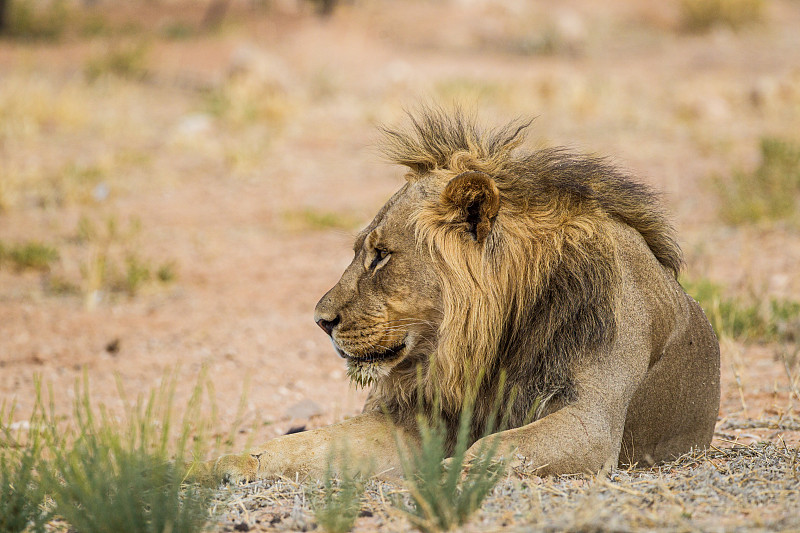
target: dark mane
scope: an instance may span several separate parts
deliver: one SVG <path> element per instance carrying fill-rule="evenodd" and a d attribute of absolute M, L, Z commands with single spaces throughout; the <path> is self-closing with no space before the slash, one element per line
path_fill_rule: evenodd
<path fill-rule="evenodd" d="M 683 263 L 683 255 L 675 237 L 674 230 L 665 214 L 658 194 L 601 158 L 575 154 L 563 148 L 552 148 L 530 152 L 515 153 L 514 149 L 524 141 L 524 133 L 533 120 L 517 120 L 495 129 L 481 129 L 474 116 L 468 116 L 459 108 L 449 113 L 441 108 L 423 108 L 419 114 L 409 114 L 411 127 L 406 130 L 381 128 L 384 136 L 383 152 L 391 161 L 411 169 L 410 179 L 438 169 L 448 169 L 454 156 L 466 153 L 482 164 L 482 170 L 526 196 L 565 195 L 575 199 L 597 203 L 605 212 L 637 230 L 645 239 L 656 258 L 677 277 Z"/>
<path fill-rule="evenodd" d="M 494 179 L 500 194 L 500 206 L 492 230 L 482 247 L 466 245 L 457 227 L 449 222 L 441 202 L 434 198 L 420 208 L 413 222 L 419 244 L 428 250 L 441 284 L 444 309 L 435 349 L 424 366 L 426 388 L 422 399 L 416 397 L 416 372 L 410 368 L 390 375 L 373 390 L 368 405 L 389 407 L 400 419 L 415 415 L 411 404 L 441 402 L 446 419 L 455 420 L 469 388 L 479 383 L 474 432 L 479 433 L 492 408 L 500 374 L 507 376 L 507 392 L 517 395 L 508 415 L 511 426 L 520 425 L 534 407 L 538 417 L 550 401 L 569 402 L 576 397 L 572 374 L 577 362 L 612 342 L 617 330 L 615 312 L 621 285 L 613 221 L 624 223 L 639 232 L 660 264 L 677 277 L 683 256 L 656 194 L 604 160 L 556 148 L 525 152 L 518 150 L 529 122 L 516 121 L 498 129 L 484 130 L 459 110 L 449 113 L 437 108 L 412 117 L 408 131 L 384 129 L 384 153 L 393 161 L 412 169 L 406 177 L 411 182 L 431 178 L 442 186 L 455 176 L 466 171 L 480 171 Z"/>

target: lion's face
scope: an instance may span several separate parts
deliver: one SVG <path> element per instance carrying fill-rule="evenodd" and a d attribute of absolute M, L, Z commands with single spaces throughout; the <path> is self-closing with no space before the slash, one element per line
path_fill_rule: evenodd
<path fill-rule="evenodd" d="M 415 243 L 414 229 L 410 224 L 415 209 L 425 196 L 425 188 L 418 184 L 408 184 L 395 194 L 379 212 L 369 226 L 358 234 L 354 247 L 354 257 L 339 281 L 318 303 L 315 310 L 315 321 L 330 335 L 336 352 L 346 360 L 350 378 L 358 384 L 366 386 L 387 375 L 394 368 L 406 362 L 413 362 L 430 352 L 441 316 L 441 292 L 437 278 L 425 253 Z"/>

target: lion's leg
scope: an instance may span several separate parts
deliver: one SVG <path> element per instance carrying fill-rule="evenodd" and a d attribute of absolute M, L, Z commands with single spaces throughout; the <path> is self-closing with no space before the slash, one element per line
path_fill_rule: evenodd
<path fill-rule="evenodd" d="M 667 343 L 659 360 L 653 365 L 631 401 L 628 411 L 620 463 L 648 465 L 679 456 L 693 448 L 705 447 L 711 443 L 719 409 L 719 346 L 712 329 L 699 306 L 691 298 L 685 297 L 687 309 L 683 326 Z"/>
<path fill-rule="evenodd" d="M 527 425 L 497 433 L 479 440 L 469 450 L 469 455 L 476 455 L 495 438 L 499 438 L 499 449 L 513 464 L 522 461 L 539 475 L 552 475 L 582 472 L 596 473 L 617 464 L 629 402 L 647 370 L 649 347 L 641 334 L 642 328 L 620 330 L 614 345 L 595 355 L 577 369 L 574 375 L 577 392 L 577 400 Z"/>
<path fill-rule="evenodd" d="M 317 429 L 276 438 L 248 453 L 222 456 L 211 464 L 207 463 L 205 469 L 212 472 L 200 477 L 211 477 L 215 482 L 224 481 L 235 483 L 267 478 L 305 476 L 320 478 L 324 475 L 332 458 L 335 460 L 333 467 L 346 466 L 351 472 L 372 473 L 387 475 L 398 475 L 400 463 L 397 447 L 398 439 L 402 444 L 413 442 L 415 436 L 393 425 L 386 415 L 375 413 L 365 413 L 336 424 Z"/>
<path fill-rule="evenodd" d="M 528 425 L 494 434 L 479 440 L 468 450 L 468 457 L 475 458 L 484 450 L 494 445 L 493 439 L 499 439 L 498 456 L 502 457 L 513 467 L 523 468 L 525 472 L 541 476 L 578 473 L 588 473 L 595 474 L 616 465 L 621 443 L 622 429 L 609 420 L 570 406 L 556 412 Z"/>
<path fill-rule="evenodd" d="M 499 439 L 498 454 L 504 457 L 513 466 L 524 466 L 525 471 L 542 476 L 575 473 L 594 473 L 609 469 L 617 464 L 622 439 L 625 416 L 624 405 L 615 406 L 601 403 L 585 397 L 580 400 L 525 426 L 503 431 L 479 440 L 468 450 L 468 457 L 474 457 L 494 444 L 493 439 Z"/>
<path fill-rule="evenodd" d="M 719 348 L 710 325 L 697 304 L 684 294 L 673 279 L 644 278 L 641 274 L 631 274 L 623 292 L 634 304 L 620 313 L 618 333 L 613 347 L 575 374 L 578 392 L 578 400 L 526 426 L 499 433 L 500 442 L 505 452 L 513 449 L 543 475 L 584 471 L 595 472 L 606 466 L 622 463 L 648 463 L 662 461 L 686 452 L 693 447 L 707 446 L 711 442 L 719 404 Z M 480 441 L 469 450 L 474 453 L 480 447 Z"/>

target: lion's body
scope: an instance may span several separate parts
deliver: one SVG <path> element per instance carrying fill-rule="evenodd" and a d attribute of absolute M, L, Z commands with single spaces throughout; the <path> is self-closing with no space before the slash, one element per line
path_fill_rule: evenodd
<path fill-rule="evenodd" d="M 614 463 L 653 463 L 710 443 L 719 405 L 719 348 L 711 327 L 700 309 L 675 280 L 681 265 L 681 251 L 653 193 L 599 159 L 573 156 L 556 149 L 516 154 L 524 125 L 484 133 L 462 115 L 428 111 L 415 121 L 411 133 L 387 131 L 389 157 L 410 168 L 406 182 L 356 240 L 356 256 L 336 286 L 317 305 L 316 320 L 333 339 L 355 382 L 373 386 L 362 416 L 317 431 L 271 441 L 260 455 L 221 458 L 217 472 L 235 480 L 301 471 L 317 475 L 324 470 L 324 450 L 333 439 L 347 438 L 354 455 L 374 457 L 380 468 L 397 466 L 396 446 L 384 437 L 388 427 L 399 428 L 412 445 L 416 437 L 416 415 L 421 411 L 448 420 L 454 436 L 459 413 L 471 387 L 477 386 L 472 439 L 482 437 L 494 406 L 500 404 L 510 429 L 500 432 L 502 445 L 513 448 L 543 474 L 594 471 Z"/>
<path fill-rule="evenodd" d="M 636 235 L 628 231 L 628 240 L 620 242 L 624 263 L 630 264 L 623 289 L 626 298 L 638 300 L 638 305 L 627 305 L 628 312 L 641 313 L 638 322 L 631 325 L 649 334 L 647 370 L 628 406 L 620 459 L 621 464 L 650 464 L 677 457 L 692 448 L 708 446 L 712 438 L 719 408 L 719 346 L 713 331 L 700 306 L 684 292 L 677 282 L 669 276 L 657 277 L 657 271 L 647 265 L 648 256 Z M 638 261 L 625 261 L 626 256 L 638 254 Z M 626 330 L 621 329 L 621 335 L 627 336 Z"/>

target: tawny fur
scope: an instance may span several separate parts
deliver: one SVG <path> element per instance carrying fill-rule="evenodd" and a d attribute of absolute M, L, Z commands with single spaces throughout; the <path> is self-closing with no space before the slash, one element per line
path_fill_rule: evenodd
<path fill-rule="evenodd" d="M 719 405 L 719 345 L 703 312 L 676 282 L 683 257 L 655 194 L 600 158 L 572 154 L 562 149 L 522 150 L 526 121 L 486 132 L 462 112 L 427 108 L 412 118 L 409 130 L 384 130 L 388 158 L 408 168 L 407 180 L 356 238 L 354 258 L 334 287 L 318 302 L 314 318 L 332 339 L 355 381 L 372 387 L 362 414 L 334 425 L 271 440 L 254 453 L 219 458 L 204 471 L 231 481 L 269 477 L 324 474 L 331 444 L 346 439 L 355 465 L 372 464 L 376 471 L 397 473 L 400 462 L 396 445 L 419 446 L 417 416 L 442 417 L 449 426 L 450 446 L 454 443 L 459 416 L 467 400 L 474 398 L 470 454 L 479 450 L 494 414 L 507 424 L 496 435 L 506 457 L 522 458 L 541 475 L 598 471 L 617 464 L 654 463 L 711 443 Z"/>
<path fill-rule="evenodd" d="M 485 385 L 479 394 L 475 420 L 483 420 L 496 403 L 491 390 L 502 372 L 507 378 L 507 395 L 517 398 L 506 415 L 512 428 L 544 412 L 548 401 L 569 402 L 574 393 L 571 372 L 580 357 L 588 357 L 613 340 L 616 327 L 614 312 L 619 273 L 608 225 L 616 219 L 638 230 L 663 266 L 676 277 L 682 265 L 682 253 L 655 193 L 599 158 L 571 154 L 559 148 L 530 152 L 519 150 L 528 122 L 516 122 L 498 130 L 481 131 L 474 121 L 460 112 L 452 114 L 430 109 L 415 118 L 409 131 L 386 130 L 384 151 L 390 159 L 411 169 L 406 178 L 410 183 L 435 173 L 445 182 L 464 172 L 475 171 L 489 175 L 498 186 L 501 207 L 484 246 L 466 240 L 462 226 L 452 224 L 456 211 L 439 199 L 420 205 L 413 222 L 419 245 L 427 248 L 443 290 L 443 318 L 438 330 L 438 341 L 423 379 L 426 404 L 439 398 L 446 417 L 455 420 L 469 388 L 481 377 Z M 370 400 L 375 405 L 391 406 L 403 418 L 414 415 L 416 373 L 409 370 L 378 384 Z M 485 429 L 477 423 L 475 434 Z"/>

